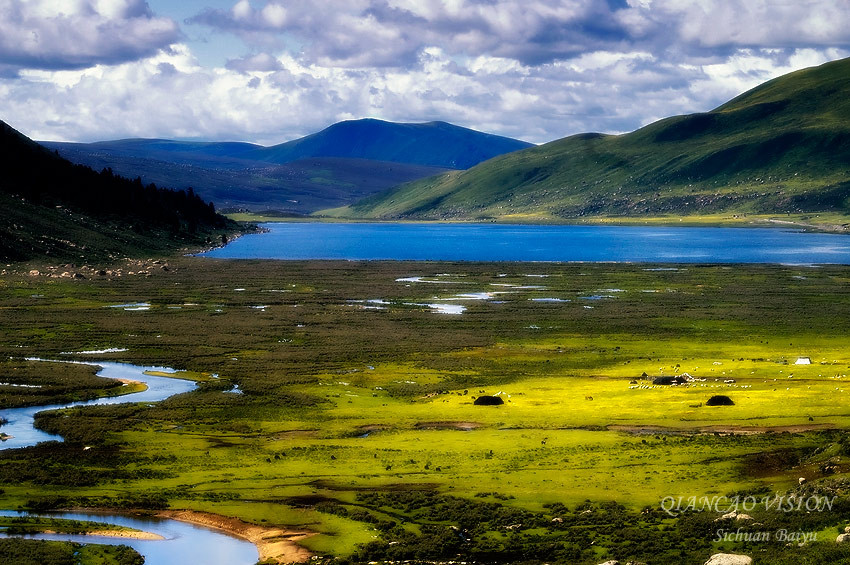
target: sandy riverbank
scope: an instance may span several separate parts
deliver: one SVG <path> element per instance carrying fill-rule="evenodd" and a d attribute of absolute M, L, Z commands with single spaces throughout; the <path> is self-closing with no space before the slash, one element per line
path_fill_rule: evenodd
<path fill-rule="evenodd" d="M 162 540 L 166 539 L 161 535 L 139 530 L 120 530 L 105 529 L 101 530 L 93 530 L 81 532 L 81 535 L 116 538 L 146 540 Z M 53 530 L 45 530 L 41 533 L 48 534 L 56 534 L 57 532 Z"/>
<path fill-rule="evenodd" d="M 289 530 L 261 526 L 243 521 L 237 518 L 228 517 L 210 513 L 185 510 L 168 510 L 156 513 L 159 517 L 174 519 L 193 524 L 217 529 L 249 541 L 258 547 L 260 561 L 273 559 L 283 563 L 306 562 L 314 555 L 308 550 L 298 545 L 297 541 L 314 535 L 314 533 Z"/>

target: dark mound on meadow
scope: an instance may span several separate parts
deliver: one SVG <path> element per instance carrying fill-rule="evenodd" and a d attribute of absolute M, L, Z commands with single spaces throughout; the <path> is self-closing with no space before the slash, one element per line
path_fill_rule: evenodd
<path fill-rule="evenodd" d="M 501 397 L 495 396 L 480 396 L 474 400 L 474 405 L 483 406 L 494 406 L 503 405 L 504 402 Z"/>
<path fill-rule="evenodd" d="M 706 406 L 731 406 L 735 404 L 728 396 L 722 395 L 714 395 L 706 402 Z"/>

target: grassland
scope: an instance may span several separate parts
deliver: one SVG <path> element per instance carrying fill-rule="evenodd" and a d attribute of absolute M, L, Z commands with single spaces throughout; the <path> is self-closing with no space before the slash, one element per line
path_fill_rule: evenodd
<path fill-rule="evenodd" d="M 582 563 L 634 559 L 650 563 L 701 563 L 718 550 L 748 552 L 759 563 L 847 563 L 850 551 L 833 541 L 844 527 L 850 502 L 847 481 L 850 375 L 850 270 L 846 267 L 579 264 L 225 261 L 171 258 L 168 270 L 147 270 L 145 274 L 68 279 L 28 275 L 40 265 L 9 269 L 0 281 L 1 374 L 21 373 L 20 383 L 43 384 L 42 363 L 21 361 L 25 357 L 59 358 L 62 352 L 127 348 L 102 358 L 178 368 L 200 381 L 198 390 L 152 405 L 103 406 L 41 415 L 38 426 L 66 437 L 66 442 L 0 453 L 0 508 L 83 506 L 196 510 L 237 517 L 248 522 L 316 533 L 299 542 L 315 553 L 344 563 L 399 559 Z M 716 522 L 717 512 L 688 512 L 674 518 L 661 510 L 664 497 L 732 495 L 838 496 L 832 511 L 779 513 L 757 508 L 751 513 L 760 524 Z M 815 531 L 818 541 L 804 545 L 714 541 L 719 526 Z M 695 380 L 680 386 L 652 385 L 654 377 L 687 374 Z M 730 396 L 735 406 L 711 407 L 705 402 L 716 393 Z M 503 406 L 475 406 L 475 397 L 498 394 Z M 462 314 L 442 314 L 429 304 L 464 305 Z M 151 304 L 145 311 L 109 307 L 136 302 Z M 810 357 L 811 365 L 795 365 L 798 357 Z"/>
<path fill-rule="evenodd" d="M 144 559 L 132 548 L 122 545 L 117 546 L 97 544 L 84 544 L 68 542 L 36 540 L 32 539 L 6 539 L 0 538 L 0 555 L 6 563 L 21 565 L 143 565 Z"/>

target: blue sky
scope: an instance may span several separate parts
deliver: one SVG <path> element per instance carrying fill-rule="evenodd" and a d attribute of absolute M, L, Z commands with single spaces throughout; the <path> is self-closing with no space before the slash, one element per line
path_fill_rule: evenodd
<path fill-rule="evenodd" d="M 438 120 L 539 143 L 586 131 L 625 132 L 670 115 L 709 110 L 753 86 L 781 74 L 850 55 L 850 0 L 147 0 L 0 0 L 0 118 L 34 139 L 88 141 L 133 137 L 250 141 L 269 145 L 309 134 L 341 120 L 368 117 L 407 122 Z"/>

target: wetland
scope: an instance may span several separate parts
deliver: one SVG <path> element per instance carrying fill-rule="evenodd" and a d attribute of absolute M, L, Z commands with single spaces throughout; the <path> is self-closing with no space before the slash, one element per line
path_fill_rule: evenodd
<path fill-rule="evenodd" d="M 596 564 L 611 559 L 659 563 L 704 563 L 714 552 L 745 553 L 760 563 L 839 563 L 850 559 L 850 549 L 834 540 L 846 527 L 850 499 L 846 474 L 850 355 L 850 268 L 841 265 L 315 261 L 231 260 L 189 257 L 168 259 L 169 268 L 71 279 L 51 277 L 46 267 L 7 268 L 1 279 L 0 416 L 11 406 L 56 403 L 115 394 L 90 364 L 45 363 L 31 358 L 118 362 L 176 369 L 192 389 L 161 400 L 39 411 L 34 426 L 64 439 L 0 452 L 0 508 L 36 512 L 71 508 L 202 513 L 278 532 L 282 546 L 302 552 L 263 555 L 268 560 L 316 559 L 339 564 L 404 560 Z M 769 494 L 834 497 L 832 507 L 811 513 L 754 508 L 752 523 L 694 507 L 672 517 L 661 508 L 667 497 L 761 497 Z M 717 537 L 720 527 L 814 532 L 802 547 L 754 537 Z M 732 406 L 708 406 L 709 398 L 729 396 Z M 680 377 L 675 385 L 653 384 L 660 377 Z M 501 399 L 500 403 L 475 404 L 483 396 Z"/>

